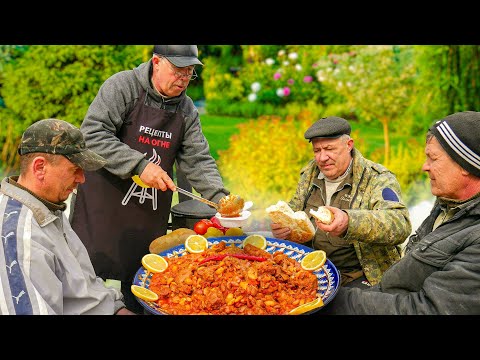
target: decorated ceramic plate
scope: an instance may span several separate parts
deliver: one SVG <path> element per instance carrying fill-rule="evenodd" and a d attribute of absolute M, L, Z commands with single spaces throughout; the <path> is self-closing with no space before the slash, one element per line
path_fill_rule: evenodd
<path fill-rule="evenodd" d="M 328 258 L 324 265 L 319 269 L 313 272 L 316 276 L 318 280 L 318 286 L 317 295 L 321 297 L 324 305 L 328 304 L 336 295 L 340 284 L 340 274 L 332 262 Z M 288 241 L 267 237 L 267 246 L 266 251 L 272 254 L 275 252 L 282 252 L 291 258 L 299 262 L 302 260 L 305 255 L 314 250 L 303 245 Z M 234 236 L 232 237 L 220 237 L 208 238 L 209 247 L 222 241 L 226 242 L 229 245 L 233 245 L 241 247 L 242 243 L 246 236 Z M 188 254 L 184 245 L 179 245 L 158 254 L 168 258 L 181 256 Z M 137 301 L 150 313 L 158 315 L 165 315 L 156 303 L 147 301 L 137 298 Z M 142 265 L 135 275 L 133 280 L 133 284 L 142 286 L 147 274 L 146 270 Z M 149 288 L 150 278 L 146 278 L 145 287 Z M 310 314 L 322 309 L 317 308 L 305 314 Z"/>

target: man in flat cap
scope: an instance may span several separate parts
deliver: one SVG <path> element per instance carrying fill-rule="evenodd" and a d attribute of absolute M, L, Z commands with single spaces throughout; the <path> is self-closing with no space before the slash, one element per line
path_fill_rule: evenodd
<path fill-rule="evenodd" d="M 330 314 L 352 314 L 405 315 L 409 314 L 446 315 L 480 315 L 480 127 L 480 112 L 465 111 L 450 115 L 435 123 L 427 132 L 425 149 L 426 159 L 422 168 L 430 179 L 431 192 L 436 198 L 432 211 L 408 241 L 405 254 L 402 259 L 385 272 L 379 284 L 367 290 L 341 288 L 335 298 L 324 310 Z"/>
<path fill-rule="evenodd" d="M 230 193 L 224 186 L 215 161 L 210 153 L 208 142 L 202 131 L 198 110 L 186 92 L 190 82 L 197 78 L 195 66 L 203 66 L 196 45 L 153 45 L 151 58 L 134 69 L 120 72 L 113 75 L 105 81 L 91 104 L 80 128 L 89 147 L 109 161 L 100 171 L 85 173 L 87 181 L 79 187 L 72 209 L 72 226 L 88 249 L 97 274 L 122 288 L 125 295 L 127 307 L 143 314 L 143 308 L 129 290 L 144 255 L 148 253 L 149 244 L 155 239 L 166 234 L 169 220 L 173 192 L 177 187 L 172 180 L 174 164 L 185 175 L 192 187 L 206 199 L 216 202 Z"/>
<path fill-rule="evenodd" d="M 331 116 L 316 121 L 305 133 L 304 137 L 312 143 L 314 157 L 300 172 L 301 177 L 295 194 L 288 204 L 295 211 L 303 210 L 318 227 L 314 237 L 308 245 L 317 250 L 323 250 L 341 273 L 341 286 L 366 288 L 378 283 L 386 270 L 401 258 L 401 250 L 398 245 L 402 244 L 411 233 L 411 224 L 407 207 L 402 200 L 400 186 L 394 174 L 383 166 L 365 158 L 354 146 L 354 141 L 351 137 L 351 127 L 348 121 L 339 117 Z M 333 212 L 334 218 L 332 224 L 324 224 L 314 218 L 310 213 L 311 208 L 316 211 L 320 206 L 326 206 Z M 271 229 L 274 236 L 281 239 L 289 239 L 291 229 L 272 222 Z"/>
<path fill-rule="evenodd" d="M 64 212 L 66 208 L 65 201 L 78 185 L 85 181 L 84 171 L 94 171 L 104 167 L 106 160 L 87 148 L 81 131 L 66 121 L 55 119 L 45 119 L 36 122 L 26 129 L 22 137 L 18 152 L 20 156 L 20 175 L 3 178 L 0 190 L 0 233 L 3 241 L 0 247 L 0 315 L 95 315 L 134 314 L 125 308 L 122 295 L 119 290 L 106 287 L 103 280 L 97 277 L 85 247 L 73 230 Z"/>

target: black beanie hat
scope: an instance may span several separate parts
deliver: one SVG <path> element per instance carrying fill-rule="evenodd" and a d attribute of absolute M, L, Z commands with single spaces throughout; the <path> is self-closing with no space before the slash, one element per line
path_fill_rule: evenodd
<path fill-rule="evenodd" d="M 430 129 L 436 138 L 444 149 L 454 161 L 458 163 L 461 167 L 477 177 L 480 177 L 480 112 L 470 111 L 465 111 L 450 115 L 441 120 L 436 122 Z"/>

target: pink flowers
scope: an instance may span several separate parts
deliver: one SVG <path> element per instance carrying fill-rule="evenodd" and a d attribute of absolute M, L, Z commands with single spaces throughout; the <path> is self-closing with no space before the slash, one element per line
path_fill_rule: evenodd
<path fill-rule="evenodd" d="M 282 88 L 278 88 L 276 91 L 277 96 L 281 97 L 285 97 L 290 95 L 291 93 L 291 89 L 289 87 L 286 87 Z"/>
<path fill-rule="evenodd" d="M 313 81 L 313 77 L 308 75 L 309 76 L 306 76 L 303 78 L 303 82 L 307 83 L 311 83 Z"/>
<path fill-rule="evenodd" d="M 262 85 L 253 78 L 253 82 L 250 86 L 251 92 L 247 95 L 248 101 L 253 102 L 258 101 L 267 103 L 271 100 L 271 96 L 282 98 L 284 102 L 302 101 L 307 98 L 316 84 L 317 80 L 315 73 L 321 65 L 318 61 L 310 65 L 307 58 L 303 63 L 300 61 L 304 53 L 296 53 L 293 46 L 288 48 L 279 50 L 276 58 L 270 57 L 265 59 L 263 65 L 267 65 L 261 69 L 265 69 L 268 75 L 266 80 L 262 80 Z"/>

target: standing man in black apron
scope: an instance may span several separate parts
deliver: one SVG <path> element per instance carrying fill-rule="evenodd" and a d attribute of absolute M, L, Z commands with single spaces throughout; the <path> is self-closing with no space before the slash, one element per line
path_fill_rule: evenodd
<path fill-rule="evenodd" d="M 197 45 L 154 45 L 151 59 L 132 70 L 116 73 L 105 81 L 89 108 L 81 127 L 89 148 L 109 161 L 101 171 L 84 173 L 88 180 L 78 188 L 71 218 L 72 226 L 87 248 L 96 272 L 112 286 L 121 287 L 127 307 L 141 314 L 143 310 L 129 289 L 134 275 L 141 265 L 141 258 L 148 253 L 148 246 L 155 238 L 166 234 L 171 205 L 172 193 L 176 188 L 172 179 L 175 160 L 193 187 L 204 197 L 216 202 L 230 193 L 225 187 L 201 127 L 198 110 L 186 92 L 189 82 L 196 78 L 195 66 L 204 66 L 198 58 Z M 142 183 L 150 187 L 141 187 Z"/>

